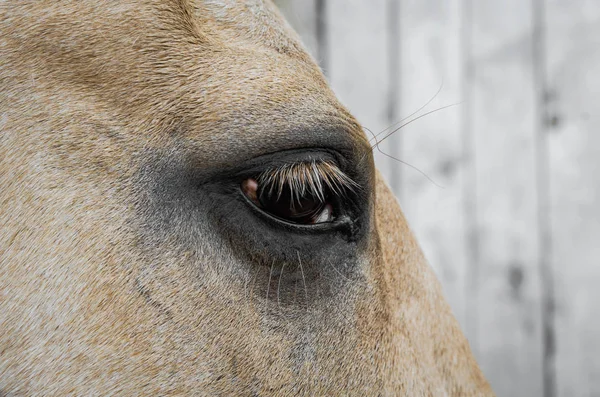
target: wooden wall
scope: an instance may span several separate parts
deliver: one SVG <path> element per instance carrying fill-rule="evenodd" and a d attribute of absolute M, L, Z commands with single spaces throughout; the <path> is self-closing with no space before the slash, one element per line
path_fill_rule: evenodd
<path fill-rule="evenodd" d="M 421 113 L 455 103 L 404 127 L 380 145 L 381 150 L 402 163 L 375 151 L 377 163 L 394 190 L 430 262 L 444 285 L 446 295 L 497 395 L 509 397 L 555 396 L 566 397 L 600 396 L 600 0 L 278 0 L 279 6 L 324 70 L 339 97 L 370 132 L 379 133 L 434 99 Z"/>

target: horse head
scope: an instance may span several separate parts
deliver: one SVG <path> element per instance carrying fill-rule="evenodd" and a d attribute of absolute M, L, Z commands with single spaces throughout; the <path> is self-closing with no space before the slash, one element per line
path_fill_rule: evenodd
<path fill-rule="evenodd" d="M 295 395 L 488 395 L 492 394 L 391 192 L 374 167 L 372 151 L 360 125 L 336 99 L 322 73 L 271 2 L 259 0 L 144 0 L 108 1 L 73 0 L 3 2 L 0 6 L 0 366 L 0 390 L 7 395 L 225 395 L 272 396 Z"/>

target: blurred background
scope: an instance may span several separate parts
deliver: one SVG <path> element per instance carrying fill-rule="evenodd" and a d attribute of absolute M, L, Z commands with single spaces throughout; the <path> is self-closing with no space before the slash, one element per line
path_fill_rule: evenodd
<path fill-rule="evenodd" d="M 336 93 L 366 129 L 384 139 L 388 126 L 398 127 L 430 111 L 435 111 L 399 129 L 379 145 L 382 153 L 375 149 L 377 165 L 394 191 L 428 259 L 442 283 L 448 299 L 483 370 L 499 397 L 534 396 L 587 397 L 600 395 L 600 89 L 600 0 L 275 0 L 324 71 Z"/>

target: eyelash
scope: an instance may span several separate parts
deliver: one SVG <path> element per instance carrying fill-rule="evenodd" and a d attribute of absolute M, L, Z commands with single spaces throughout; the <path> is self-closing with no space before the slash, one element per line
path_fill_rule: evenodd
<path fill-rule="evenodd" d="M 350 192 L 354 192 L 359 186 L 332 162 L 328 161 L 314 161 L 286 164 L 263 172 L 255 178 L 263 190 L 268 188 L 268 196 L 271 197 L 276 192 L 279 199 L 285 187 L 289 188 L 294 199 L 298 201 L 308 193 L 324 202 L 326 194 L 326 189 L 339 196 L 345 197 Z"/>

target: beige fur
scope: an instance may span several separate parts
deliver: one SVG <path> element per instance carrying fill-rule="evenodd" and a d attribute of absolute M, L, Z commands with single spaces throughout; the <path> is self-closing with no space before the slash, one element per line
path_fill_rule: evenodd
<path fill-rule="evenodd" d="M 188 0 L 52 1 L 0 1 L 0 396 L 122 395 L 289 396 L 295 395 L 418 396 L 475 396 L 492 395 L 447 304 L 390 191 L 374 171 L 370 148 L 359 125 L 334 97 L 320 71 L 271 3 L 260 0 Z M 310 266 L 328 265 L 305 259 L 302 275 L 305 290 L 297 295 L 274 281 L 273 265 L 260 263 L 261 253 L 249 257 L 237 251 L 235 236 L 215 234 L 193 202 L 170 200 L 182 178 L 178 171 L 215 172 L 267 153 L 297 148 L 328 147 L 334 145 L 364 159 L 370 231 L 362 243 L 352 247 L 357 270 L 311 283 Z M 318 289 L 329 284 L 330 292 Z"/>

